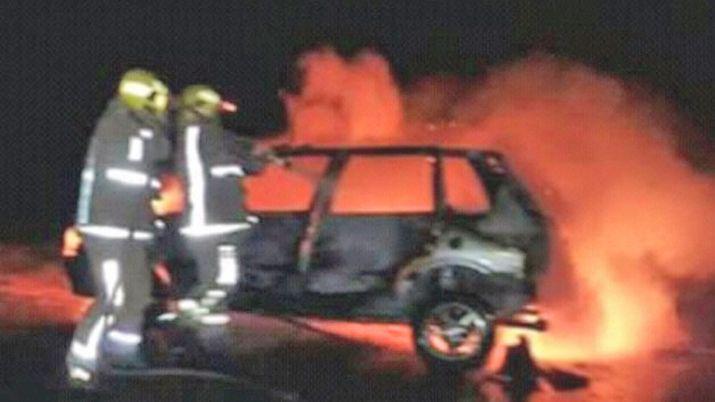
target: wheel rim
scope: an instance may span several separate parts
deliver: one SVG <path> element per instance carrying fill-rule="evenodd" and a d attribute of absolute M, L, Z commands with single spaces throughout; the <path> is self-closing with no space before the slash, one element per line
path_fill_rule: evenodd
<path fill-rule="evenodd" d="M 468 360 L 473 358 L 481 352 L 483 340 L 487 333 L 488 324 L 483 314 L 478 310 L 464 303 L 456 302 L 450 302 L 437 305 L 427 313 L 421 325 L 418 341 L 424 350 L 435 357 L 444 360 L 453 361 Z"/>

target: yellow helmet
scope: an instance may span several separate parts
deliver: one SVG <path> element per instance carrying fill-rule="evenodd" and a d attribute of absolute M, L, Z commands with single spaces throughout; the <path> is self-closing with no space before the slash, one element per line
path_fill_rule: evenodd
<path fill-rule="evenodd" d="M 205 118 L 215 118 L 219 116 L 221 109 L 221 98 L 219 94 L 209 86 L 203 85 L 193 85 L 184 89 L 181 95 L 180 101 L 180 105 L 183 110 L 192 111 Z"/>
<path fill-rule="evenodd" d="M 230 102 L 222 100 L 221 96 L 211 87 L 204 85 L 193 85 L 186 88 L 181 94 L 180 105 L 183 110 L 193 112 L 204 118 L 218 118 L 221 113 L 227 112 L 231 113 L 237 111 L 237 106 Z"/>
<path fill-rule="evenodd" d="M 167 111 L 169 102 L 169 90 L 167 86 L 152 73 L 141 69 L 133 69 L 128 71 L 123 75 L 118 88 L 118 94 L 121 101 L 129 108 L 133 110 L 144 110 L 156 115 L 162 115 Z"/>

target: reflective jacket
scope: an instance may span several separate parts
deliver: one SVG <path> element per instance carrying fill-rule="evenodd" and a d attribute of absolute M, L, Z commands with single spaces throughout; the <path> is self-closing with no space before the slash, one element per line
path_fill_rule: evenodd
<path fill-rule="evenodd" d="M 263 168 L 263 164 L 253 153 L 253 147 L 251 142 L 223 129 L 217 121 L 204 120 L 197 123 L 179 124 L 177 130 L 177 141 L 175 167 L 185 186 L 187 203 L 182 218 L 181 234 L 189 236 L 200 236 L 230 233 L 247 227 L 241 178 L 258 172 Z"/>
<path fill-rule="evenodd" d="M 82 175 L 76 222 L 81 232 L 92 233 L 106 237 L 126 237 L 134 231 L 143 231 L 145 236 L 152 232 L 154 215 L 151 209 L 150 201 L 156 194 L 160 185 L 158 178 L 159 171 L 162 165 L 168 163 L 171 155 L 171 147 L 166 135 L 164 124 L 157 118 L 132 111 L 115 98 L 109 104 L 99 120 L 90 142 Z"/>

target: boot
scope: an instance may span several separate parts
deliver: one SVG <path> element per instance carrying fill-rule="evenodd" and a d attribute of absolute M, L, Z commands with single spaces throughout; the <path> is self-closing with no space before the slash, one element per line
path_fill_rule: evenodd
<path fill-rule="evenodd" d="M 148 368 L 147 360 L 145 356 L 144 331 L 143 319 L 139 318 L 129 319 L 123 322 L 112 323 L 114 317 L 110 317 L 110 326 L 102 340 L 101 345 L 101 354 L 103 363 L 113 368 L 130 370 Z"/>

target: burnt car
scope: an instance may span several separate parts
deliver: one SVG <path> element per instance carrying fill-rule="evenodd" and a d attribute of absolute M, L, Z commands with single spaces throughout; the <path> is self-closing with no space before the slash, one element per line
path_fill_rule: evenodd
<path fill-rule="evenodd" d="M 446 369 L 461 369 L 478 365 L 491 347 L 495 325 L 504 324 L 540 327 L 541 323 L 524 323 L 514 319 L 534 298 L 536 278 L 547 266 L 548 249 L 547 222 L 526 189 L 508 168 L 503 156 L 496 152 L 440 147 L 380 147 L 339 148 L 277 147 L 276 154 L 287 162 L 284 166 L 271 165 L 261 174 L 244 180 L 247 191 L 246 206 L 257 221 L 241 251 L 241 277 L 232 307 L 237 310 L 259 312 L 266 314 L 374 321 L 405 322 L 412 325 L 416 349 L 431 367 Z M 176 288 L 191 276 L 191 266 L 177 257 L 168 265 Z M 77 257 L 69 259 L 71 276 L 78 292 L 92 293 Z"/>

